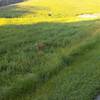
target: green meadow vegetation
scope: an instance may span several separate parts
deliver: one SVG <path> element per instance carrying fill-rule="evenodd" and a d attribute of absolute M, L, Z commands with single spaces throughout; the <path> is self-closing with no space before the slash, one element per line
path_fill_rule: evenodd
<path fill-rule="evenodd" d="M 65 0 L 59 1 L 61 0 L 28 0 L 17 4 L 6 7 L 0 8 L 0 100 L 95 100 L 96 96 L 100 93 L 100 21 L 98 17 L 98 19 L 90 18 L 85 19 L 83 18 L 78 18 L 77 15 L 85 14 L 89 13 L 93 14 L 98 13 L 99 15 L 100 9 L 100 1 L 90 0 L 86 0 L 82 1 L 78 0 L 71 0 L 69 1 Z"/>

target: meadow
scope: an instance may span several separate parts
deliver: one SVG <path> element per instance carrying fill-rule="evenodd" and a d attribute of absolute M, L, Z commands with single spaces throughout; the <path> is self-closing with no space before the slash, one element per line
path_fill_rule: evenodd
<path fill-rule="evenodd" d="M 0 100 L 95 100 L 96 96 L 100 93 L 100 26 L 100 18 L 79 18 L 78 16 L 82 14 L 100 14 L 100 1 L 90 0 L 86 0 L 82 1 L 78 0 L 72 0 L 68 1 L 64 0 L 28 0 L 14 5 L 0 8 Z"/>

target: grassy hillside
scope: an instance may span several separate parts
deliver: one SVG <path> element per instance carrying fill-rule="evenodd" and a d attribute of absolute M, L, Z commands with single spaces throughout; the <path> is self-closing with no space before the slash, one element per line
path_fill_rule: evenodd
<path fill-rule="evenodd" d="M 63 1 L 57 0 L 52 1 L 48 0 L 29 0 L 22 3 L 19 3 L 13 6 L 3 7 L 5 8 L 0 8 L 0 100 L 90 100 L 94 99 L 96 95 L 100 94 L 100 30 L 99 25 L 100 27 L 100 21 L 98 17 L 98 19 L 90 18 L 79 18 L 78 15 L 83 14 L 90 13 L 94 14 L 100 12 L 100 1 L 90 0 L 85 0 L 80 2 L 80 0 L 69 0 L 71 1 L 61 0 Z"/>

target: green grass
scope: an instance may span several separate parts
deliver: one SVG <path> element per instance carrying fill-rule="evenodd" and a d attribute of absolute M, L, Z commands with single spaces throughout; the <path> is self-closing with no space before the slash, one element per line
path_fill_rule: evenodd
<path fill-rule="evenodd" d="M 29 24 L 24 24 L 22 25 L 14 23 L 9 23 L 9 22 L 5 25 L 0 25 L 0 100 L 92 100 L 100 91 L 100 77 L 99 79 L 100 73 L 100 28 L 99 30 L 100 23 L 100 19 L 96 20 L 93 20 L 73 22 L 68 23 L 63 21 L 63 22 L 56 21 L 50 22 L 45 22 Z M 39 19 L 41 17 L 48 18 L 44 13 L 43 6 L 44 8 L 47 3 L 49 8 L 56 12 L 56 15 L 52 16 L 55 20 L 61 6 L 64 4 L 65 0 L 61 3 L 56 1 L 51 5 L 49 0 L 42 3 L 41 4 L 42 0 L 39 2 L 31 3 L 34 1 L 19 3 L 19 7 L 15 6 L 9 7 L 4 10 L 0 13 L 0 17 L 4 18 L 4 17 L 8 20 L 10 19 L 15 20 L 12 18 L 6 18 L 10 16 L 10 12 L 13 17 L 20 17 L 26 13 L 30 16 L 33 10 L 38 13 L 34 16 Z M 74 6 L 77 10 L 77 6 L 85 5 L 92 13 L 97 13 L 100 9 L 92 9 L 93 5 L 97 8 L 96 4 L 98 5 L 99 1 L 96 1 L 96 3 L 88 1 L 80 2 L 75 3 L 75 0 L 71 0 L 68 4 L 72 5 L 73 7 L 68 6 L 71 10 Z M 69 16 L 75 16 L 75 15 L 83 12 L 86 13 L 87 9 L 85 11 L 77 12 L 74 8 L 73 14 L 69 13 Z M 43 15 L 37 12 L 37 8 L 44 14 Z M 53 8 L 56 3 L 58 3 L 56 10 Z M 24 10 L 22 5 L 26 6 Z M 34 5 L 38 7 L 36 8 L 32 7 Z M 92 6 L 88 6 L 89 2 Z M 38 6 L 42 6 L 40 10 Z M 60 11 L 64 13 L 64 9 Z M 63 18 L 62 14 L 59 18 Z M 31 8 L 27 5 L 30 4 Z M 66 7 L 67 3 L 63 6 Z M 76 4 L 78 5 L 73 5 L 72 3 Z M 39 50 L 39 46 L 43 46 L 40 48 Z"/>

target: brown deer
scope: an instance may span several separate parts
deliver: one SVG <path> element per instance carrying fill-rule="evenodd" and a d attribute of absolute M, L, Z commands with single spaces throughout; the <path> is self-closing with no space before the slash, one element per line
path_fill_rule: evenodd
<path fill-rule="evenodd" d="M 35 44 L 36 50 L 39 51 L 43 51 L 43 50 L 46 46 L 47 45 L 43 42 L 39 42 Z"/>

